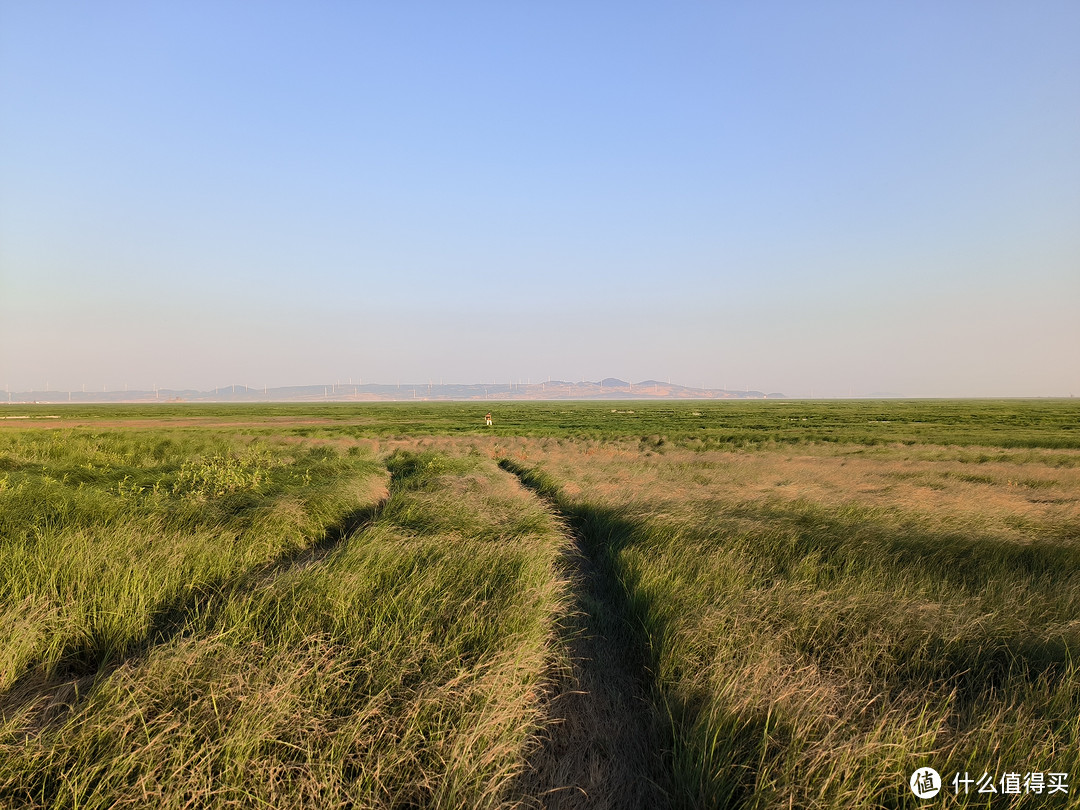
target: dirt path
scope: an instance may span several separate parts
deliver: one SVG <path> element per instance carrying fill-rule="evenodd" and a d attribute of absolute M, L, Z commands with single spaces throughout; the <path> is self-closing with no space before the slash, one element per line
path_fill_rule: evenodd
<path fill-rule="evenodd" d="M 548 723 L 529 759 L 529 769 L 520 780 L 520 792 L 544 807 L 562 810 L 660 808 L 668 804 L 663 753 L 666 738 L 651 701 L 651 682 L 642 661 L 634 631 L 628 626 L 623 588 L 603 562 L 587 551 L 594 545 L 582 533 L 581 521 L 542 495 L 537 495 L 567 526 L 573 537 L 572 551 L 564 559 L 573 595 L 572 611 L 562 624 L 563 640 L 570 657 L 570 670 L 559 673 L 547 704 Z M 504 469 L 523 477 L 513 465 L 504 464 Z M 526 479 L 522 485 L 536 490 Z"/>

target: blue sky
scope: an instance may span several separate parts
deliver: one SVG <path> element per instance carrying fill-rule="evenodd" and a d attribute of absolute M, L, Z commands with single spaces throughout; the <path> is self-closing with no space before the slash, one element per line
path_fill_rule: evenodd
<path fill-rule="evenodd" d="M 364 381 L 644 378 L 819 396 L 892 392 L 915 396 L 1080 395 L 1080 6 L 1074 2 L 780 3 L 24 3 L 0 0 L 0 381 L 15 390 L 38 388 L 196 387 Z"/>

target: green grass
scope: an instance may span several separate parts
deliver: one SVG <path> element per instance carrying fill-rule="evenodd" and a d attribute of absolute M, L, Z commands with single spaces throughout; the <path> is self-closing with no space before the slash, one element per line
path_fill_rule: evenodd
<path fill-rule="evenodd" d="M 552 517 L 487 460 L 398 452 L 381 465 L 365 454 L 338 455 L 323 448 L 282 447 L 265 462 L 262 448 L 238 447 L 225 456 L 218 445 L 197 461 L 166 456 L 159 463 L 120 435 L 113 456 L 163 486 L 113 491 L 111 479 L 92 489 L 41 483 L 25 466 L 44 456 L 54 465 L 78 465 L 90 444 L 55 434 L 63 453 L 37 436 L 8 445 L 18 481 L 5 490 L 5 622 L 3 724 L 0 728 L 0 804 L 62 807 L 283 805 L 288 806 L 500 806 L 523 765 L 527 740 L 542 722 L 537 710 L 546 670 L 558 659 L 553 627 L 564 593 L 555 565 L 565 539 Z M 376 508 L 370 493 L 387 469 L 392 477 L 390 497 Z M 199 447 L 177 440 L 175 450 L 198 455 Z M 54 509 L 34 509 L 33 499 L 55 500 Z"/>
<path fill-rule="evenodd" d="M 0 807 L 611 807 L 919 807 L 906 784 L 914 768 L 931 764 L 943 773 L 1080 772 L 1080 453 L 1076 404 L 1062 401 L 985 401 L 432 404 L 428 405 L 11 407 L 5 413 L 59 413 L 44 426 L 0 424 Z M 1071 803 L 1069 797 L 1020 796 L 1021 807 Z"/>
<path fill-rule="evenodd" d="M 814 442 L 868 445 L 955 445 L 1003 448 L 1080 448 L 1080 403 L 1073 399 L 1049 400 L 808 400 L 752 400 L 665 402 L 610 401 L 522 402 L 311 404 L 248 405 L 190 404 L 70 406 L 6 406 L 2 415 L 56 414 L 59 425 L 77 422 L 90 425 L 121 420 L 190 420 L 237 424 L 239 431 L 251 434 L 337 437 L 452 436 L 552 437 L 585 440 L 635 439 L 646 448 L 673 444 L 703 450 Z M 493 428 L 485 429 L 482 419 L 489 409 L 496 419 Z"/>
<path fill-rule="evenodd" d="M 0 606 L 0 689 L 39 672 L 47 678 L 61 671 L 89 673 L 173 631 L 177 615 L 240 576 L 317 541 L 365 504 L 358 499 L 380 473 L 373 459 L 337 458 L 320 448 L 288 450 L 236 442 L 163 439 L 155 434 L 102 436 L 48 433 L 4 437 L 5 472 L 0 495 Z"/>

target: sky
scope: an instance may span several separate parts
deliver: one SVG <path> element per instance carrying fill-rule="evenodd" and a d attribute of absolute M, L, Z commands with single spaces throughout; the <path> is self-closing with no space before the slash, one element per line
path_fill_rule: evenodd
<path fill-rule="evenodd" d="M 1067 396 L 1080 393 L 1080 8 L 1077 2 L 524 2 L 0 2 L 0 383 L 12 391 L 285 385 L 333 382 L 469 382 L 617 377 L 810 396 Z"/>

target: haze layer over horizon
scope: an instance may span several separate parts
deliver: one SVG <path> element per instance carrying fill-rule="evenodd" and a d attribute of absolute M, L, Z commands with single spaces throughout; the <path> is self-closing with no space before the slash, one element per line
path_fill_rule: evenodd
<path fill-rule="evenodd" d="M 19 4 L 0 1 L 0 383 L 13 390 L 187 387 L 205 390 L 234 383 L 275 386 L 354 380 L 669 379 L 693 386 L 825 396 L 887 392 L 911 396 L 1064 396 L 1080 392 L 1080 10 L 1076 3 L 726 4 L 665 7 L 615 3 L 522 5 L 493 4 Z"/>

